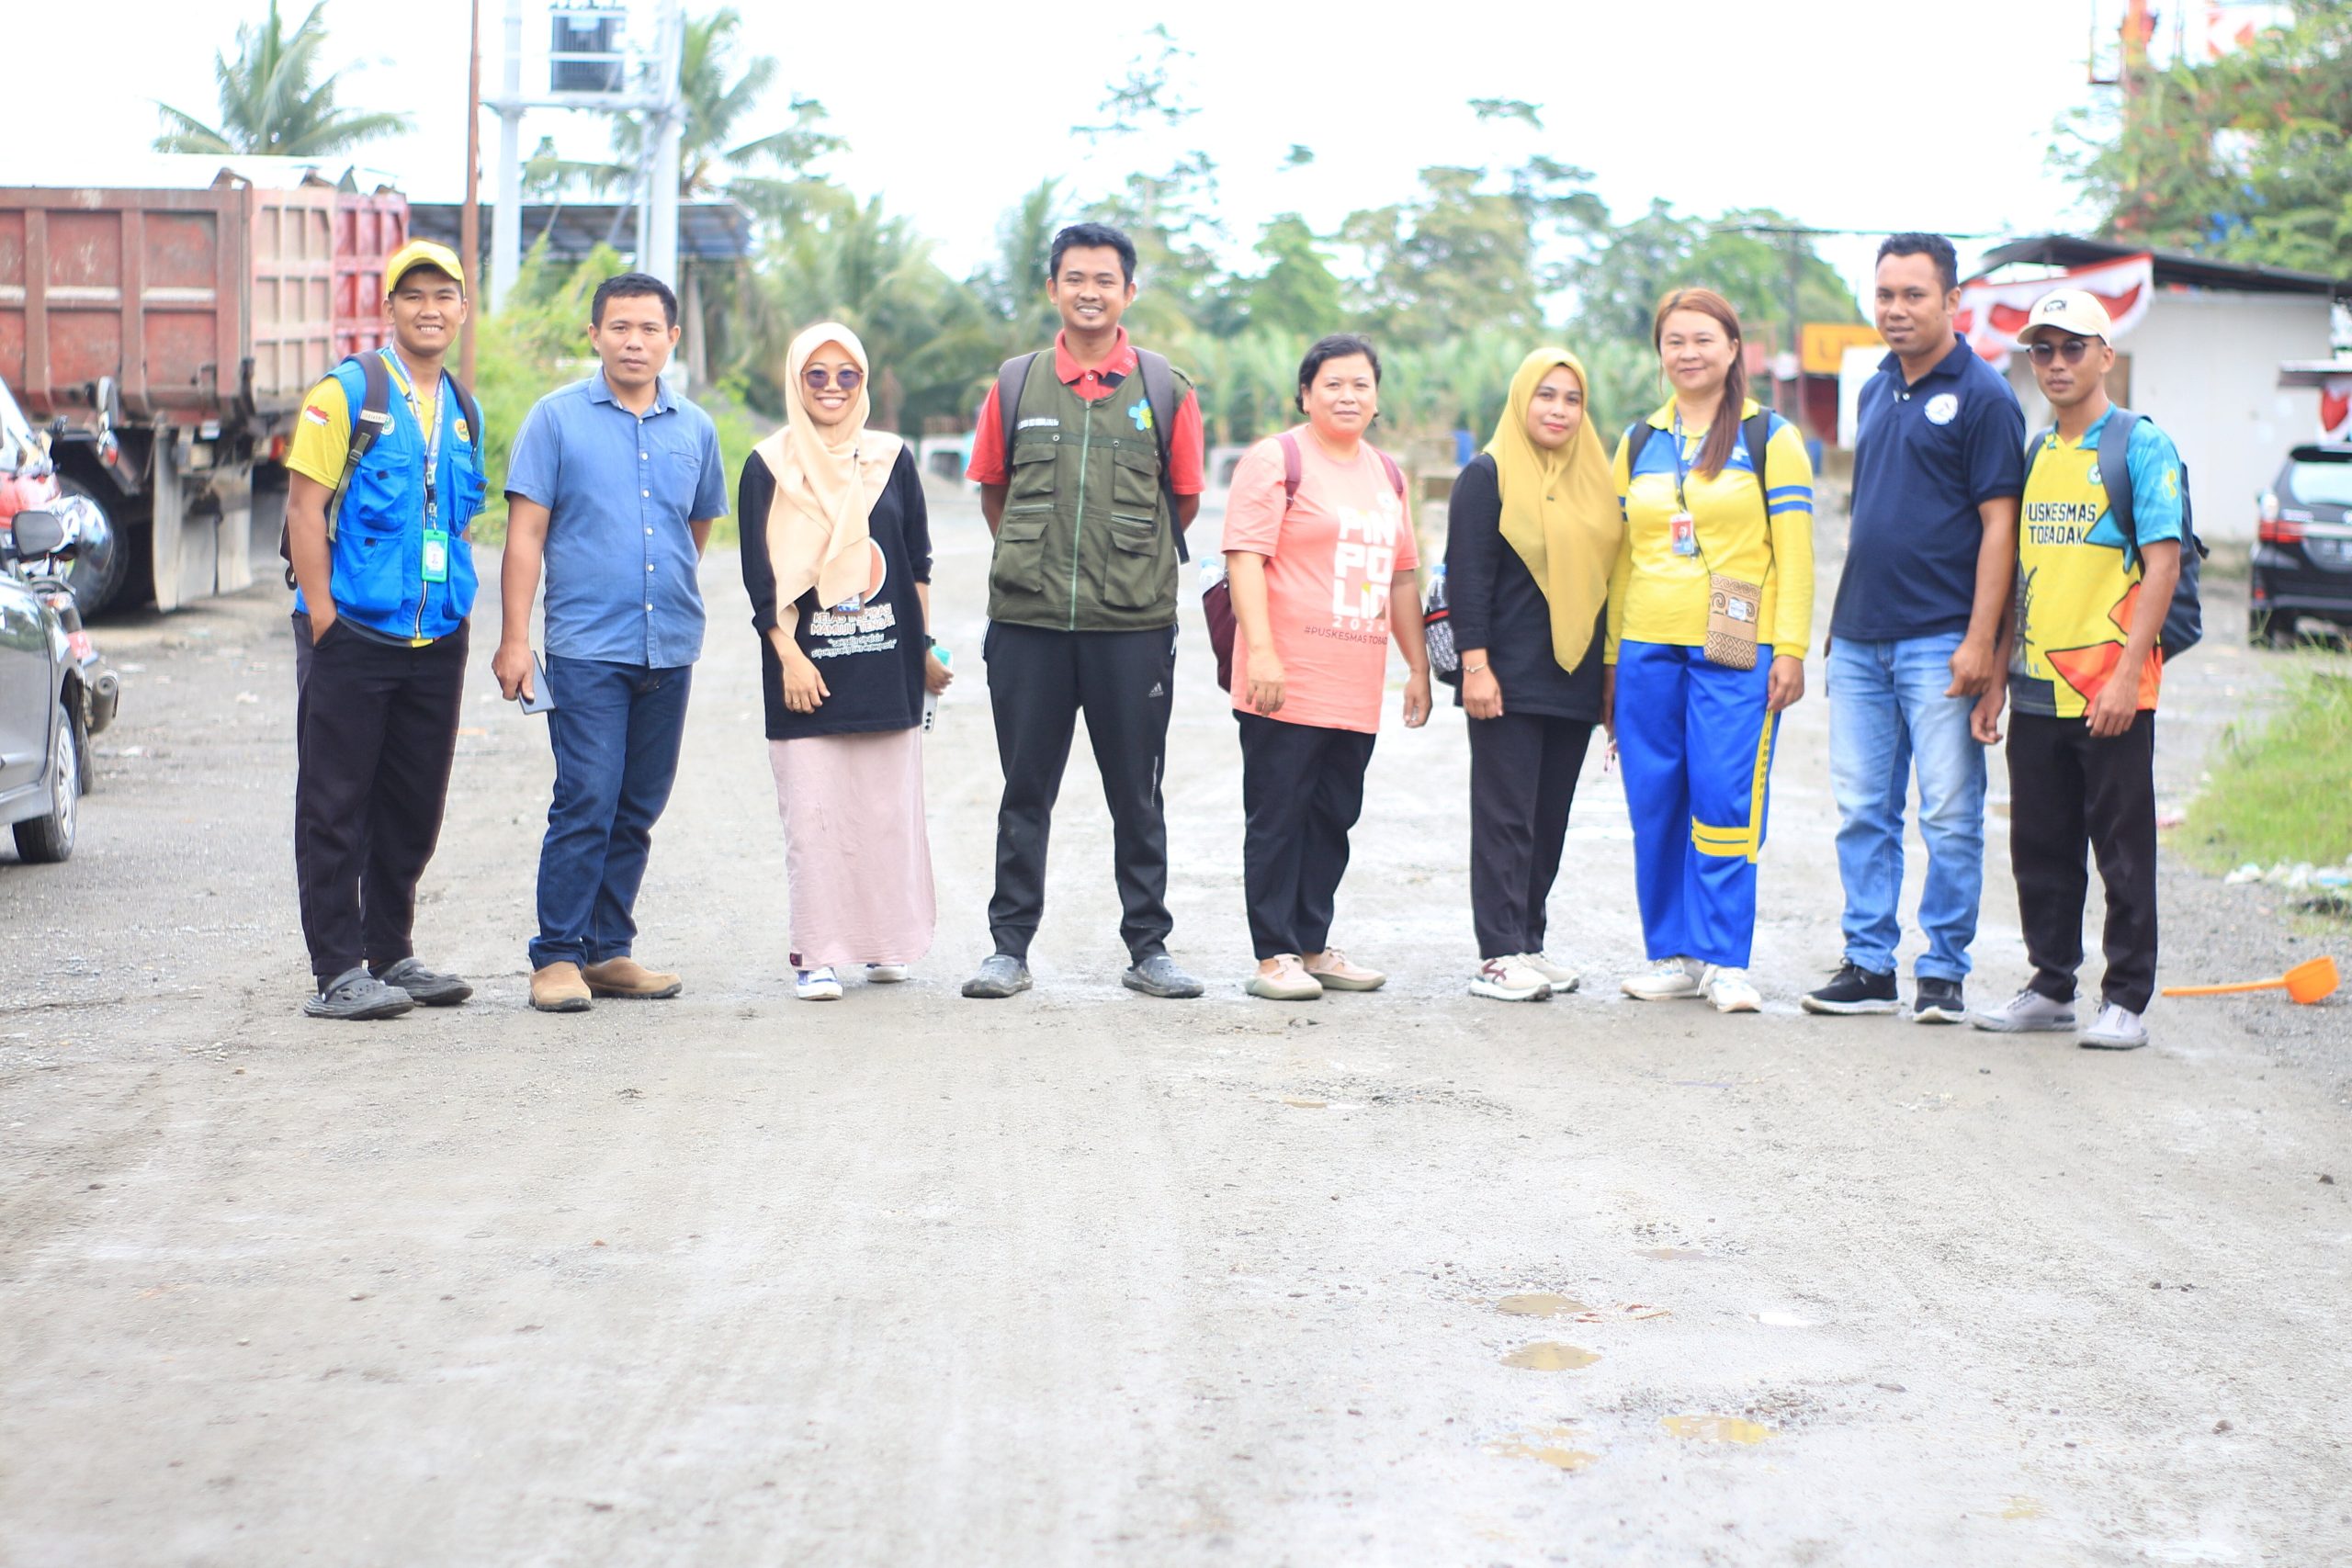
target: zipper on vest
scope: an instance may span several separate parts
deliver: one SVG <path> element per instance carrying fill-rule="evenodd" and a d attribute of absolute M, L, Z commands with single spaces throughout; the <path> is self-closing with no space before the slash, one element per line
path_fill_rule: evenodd
<path fill-rule="evenodd" d="M 1080 570 L 1085 501 L 1085 491 L 1091 447 L 1091 425 L 1095 404 L 1088 400 L 1081 432 L 1081 450 L 1076 513 L 1073 524 L 1069 630 L 1076 631 Z"/>

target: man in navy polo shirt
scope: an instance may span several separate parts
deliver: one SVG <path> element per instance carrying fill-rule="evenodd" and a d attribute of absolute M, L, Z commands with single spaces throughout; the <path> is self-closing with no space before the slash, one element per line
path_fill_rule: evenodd
<path fill-rule="evenodd" d="M 1892 350 L 1860 396 L 1849 550 L 1834 607 L 1827 664 L 1833 787 L 1841 819 L 1837 843 L 1845 897 L 1843 964 L 1831 982 L 1803 998 L 1807 1011 L 1836 1014 L 1898 1011 L 1895 977 L 1906 792 L 1915 765 L 1928 869 L 1917 916 L 1928 946 L 1917 961 L 1913 1021 L 1960 1024 L 1966 1017 L 1963 990 L 1983 882 L 1985 755 L 1971 731 L 1971 709 L 1997 676 L 1997 630 L 2010 590 L 2023 468 L 2023 411 L 2005 378 L 1955 335 L 1952 321 L 1959 300 L 1956 253 L 1942 235 L 1896 233 L 1879 247 L 1875 281 L 1875 322 Z"/>
<path fill-rule="evenodd" d="M 706 618 L 695 573 L 713 523 L 728 512 L 723 465 L 712 420 L 660 378 L 680 334 L 674 293 L 649 274 L 626 273 L 605 280 L 593 296 L 589 336 L 602 364 L 599 373 L 540 399 L 514 438 L 505 486 L 510 515 L 502 574 L 503 632 L 492 669 L 509 699 L 533 689 L 530 616 L 544 562 L 546 655 L 556 777 L 537 880 L 538 936 L 530 943 L 532 1006 L 545 1011 L 585 1010 L 593 997 L 661 998 L 679 994 L 680 976 L 646 968 L 633 957 L 633 906 L 649 860 L 650 837 L 674 781 L 693 668 L 700 651 Z"/>

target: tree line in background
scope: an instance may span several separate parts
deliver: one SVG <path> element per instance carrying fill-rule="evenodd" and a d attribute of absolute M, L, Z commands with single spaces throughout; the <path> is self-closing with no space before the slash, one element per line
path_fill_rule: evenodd
<path fill-rule="evenodd" d="M 1470 103 L 1497 155 L 1483 165 L 1431 165 L 1397 201 L 1351 213 L 1330 232 L 1284 211 L 1238 233 L 1222 201 L 1218 165 L 1186 143 L 1188 55 L 1162 27 L 1074 136 L 1130 171 L 1108 192 L 1043 180 L 1001 217 L 989 262 L 956 277 L 912 220 L 815 171 L 842 144 L 815 99 L 791 96 L 776 130 L 775 59 L 741 55 L 740 13 L 726 7 L 688 19 L 682 80 L 687 105 L 682 195 L 736 200 L 754 217 L 755 253 L 744 265 L 696 262 L 705 364 L 733 400 L 772 421 L 783 412 L 775 382 L 787 341 L 808 321 L 840 318 L 861 332 L 876 367 L 876 423 L 907 432 L 967 423 L 1000 360 L 1047 342 L 1057 322 L 1041 289 L 1052 232 L 1084 217 L 1119 224 L 1137 242 L 1146 290 L 1129 317 L 1136 333 L 1196 377 L 1213 443 L 1242 442 L 1289 423 L 1295 363 L 1311 338 L 1342 327 L 1372 333 L 1387 363 L 1383 412 L 1408 434 L 1489 427 L 1524 348 L 1544 337 L 1566 340 L 1588 359 L 1597 408 L 1611 421 L 1637 417 L 1658 395 L 1647 330 L 1653 304 L 1671 286 L 1702 281 L 1731 299 L 1756 339 L 1785 345 L 1789 321 L 1858 320 L 1850 290 L 1784 216 L 1760 209 L 1698 219 L 1657 200 L 1637 216 L 1614 215 L 1590 189 L 1591 174 L 1543 153 L 1542 106 L 1501 97 Z M 2236 259 L 2330 271 L 2352 246 L 2352 0 L 2300 0 L 2289 22 L 2223 59 L 2140 73 L 2116 104 L 2068 116 L 2059 152 L 2099 205 L 2107 233 Z M 288 35 L 273 0 L 264 23 L 239 28 L 237 59 L 219 59 L 220 128 L 167 107 L 166 150 L 332 153 L 404 127 L 405 118 L 338 108 L 336 74 L 318 75 L 324 32 L 320 6 Z M 594 257 L 571 276 L 535 263 L 495 330 L 504 350 L 534 357 L 524 381 L 578 354 L 576 305 L 583 276 L 611 264 Z M 526 170 L 528 192 L 540 201 L 626 189 L 643 128 L 620 119 L 609 161 L 565 159 L 544 140 Z M 1275 160 L 1286 171 L 1312 166 L 1315 151 L 1294 144 Z"/>

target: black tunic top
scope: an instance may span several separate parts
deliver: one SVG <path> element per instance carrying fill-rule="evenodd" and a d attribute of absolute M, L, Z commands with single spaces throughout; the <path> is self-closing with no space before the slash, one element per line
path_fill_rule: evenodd
<path fill-rule="evenodd" d="M 760 641 L 766 734 L 771 740 L 905 729 L 920 724 L 923 706 L 926 649 L 923 614 L 915 585 L 930 581 L 932 562 L 926 504 L 911 447 L 902 448 L 886 488 L 867 518 L 873 550 L 877 555 L 878 592 L 869 586 L 865 606 L 820 608 L 813 587 L 798 601 L 797 645 L 817 665 L 831 694 L 812 714 L 794 713 L 783 702 L 781 662 L 768 634 L 779 624 L 776 586 L 765 530 L 775 481 L 757 451 L 746 459 L 738 486 L 742 573 Z"/>
<path fill-rule="evenodd" d="M 1505 713 L 1544 716 L 1596 722 L 1601 717 L 1606 608 L 1598 615 L 1592 642 L 1575 671 L 1562 671 L 1554 655 L 1549 605 L 1521 557 L 1500 535 L 1501 506 L 1497 465 L 1491 455 L 1481 453 L 1457 477 L 1449 500 L 1446 581 L 1450 624 L 1457 649 L 1484 649 L 1501 690 Z M 1454 701 L 1461 706 L 1462 695 L 1457 684 Z"/>

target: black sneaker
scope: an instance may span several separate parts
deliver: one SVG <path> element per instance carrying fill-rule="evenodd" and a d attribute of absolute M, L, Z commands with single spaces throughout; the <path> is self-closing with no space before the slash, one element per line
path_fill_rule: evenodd
<path fill-rule="evenodd" d="M 1915 981 L 1915 996 L 1911 1012 L 1912 1022 L 1958 1024 L 1968 1021 L 1962 982 L 1949 979 L 1919 976 Z"/>
<path fill-rule="evenodd" d="M 1896 1013 L 1900 1005 L 1894 974 L 1871 971 L 1846 961 L 1827 984 L 1801 998 L 1801 1007 L 1811 1013 L 1833 1015 Z"/>

